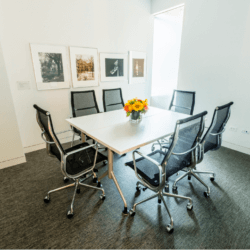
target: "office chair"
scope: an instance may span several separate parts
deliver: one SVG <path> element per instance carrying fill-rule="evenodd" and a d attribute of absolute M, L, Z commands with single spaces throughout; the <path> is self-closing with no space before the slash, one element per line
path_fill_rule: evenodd
<path fill-rule="evenodd" d="M 71 94 L 71 101 L 72 113 L 73 117 L 78 117 L 92 114 L 96 114 L 100 112 L 99 111 L 98 105 L 96 99 L 95 92 L 94 90 L 90 90 L 88 91 L 72 91 Z M 76 134 L 81 137 L 82 132 L 73 127 L 71 127 L 72 129 L 73 134 L 71 146 L 73 146 L 74 143 L 74 139 Z M 91 139 L 90 137 L 86 136 L 86 140 Z"/>
<path fill-rule="evenodd" d="M 228 121 L 230 117 L 230 111 L 231 107 L 233 104 L 233 102 L 231 102 L 227 104 L 222 106 L 216 107 L 216 108 L 213 115 L 212 121 L 210 126 L 201 140 L 198 152 L 198 155 L 197 164 L 202 162 L 205 153 L 212 151 L 218 150 L 221 146 L 222 142 L 222 135 L 225 131 L 225 128 Z M 210 188 L 195 174 L 211 174 L 210 181 L 214 181 L 215 177 L 215 173 L 210 171 L 200 171 L 196 170 L 196 166 L 194 169 L 188 169 L 185 174 L 178 178 L 174 183 L 172 187 L 174 192 L 177 188 L 176 183 L 182 179 L 186 176 L 188 176 L 188 180 L 191 180 L 191 176 L 193 176 L 199 181 L 208 189 L 205 193 L 204 191 L 204 196 L 207 197 L 210 195 Z"/>
<path fill-rule="evenodd" d="M 166 203 L 164 199 L 164 196 L 186 199 L 188 200 L 187 209 L 191 211 L 193 207 L 191 198 L 174 194 L 164 192 L 165 182 L 168 178 L 182 169 L 188 167 L 193 167 L 196 163 L 196 153 L 204 128 L 204 117 L 207 113 L 206 111 L 191 117 L 177 121 L 174 134 L 168 151 L 166 152 L 159 150 L 154 151 L 147 155 L 143 154 L 137 150 L 133 152 L 133 160 L 124 164 L 133 169 L 138 180 L 136 190 L 140 191 L 139 185 L 142 185 L 156 193 L 155 194 L 146 199 L 134 204 L 130 212 L 131 217 L 135 215 L 136 206 L 153 198 L 158 197 L 158 204 L 162 200 L 167 211 L 170 217 L 170 224 L 166 227 L 169 233 L 173 232 L 174 227 L 173 223 L 173 219 L 169 211 Z M 135 160 L 135 154 L 142 156 Z"/>
<path fill-rule="evenodd" d="M 105 200 L 105 193 L 103 188 L 95 187 L 82 182 L 93 175 L 94 179 L 97 179 L 97 177 L 93 170 L 94 170 L 96 164 L 104 161 L 108 158 L 98 152 L 98 148 L 97 143 L 90 145 L 87 143 L 82 143 L 68 149 L 63 148 L 54 131 L 51 117 L 49 112 L 44 110 L 36 105 L 34 105 L 37 114 L 36 115 L 38 124 L 42 131 L 41 137 L 46 143 L 47 153 L 51 156 L 56 157 L 61 163 L 61 171 L 64 177 L 71 179 L 74 183 L 49 191 L 44 199 L 44 203 L 49 203 L 50 199 L 50 194 L 61 190 L 67 188 L 71 187 L 75 187 L 70 209 L 67 213 L 68 218 L 73 218 L 73 208 L 75 197 L 76 192 L 80 194 L 80 187 L 78 186 L 83 186 L 102 191 L 102 196 L 101 194 L 100 199 Z M 81 177 L 86 175 L 92 173 L 82 180 Z"/>
<path fill-rule="evenodd" d="M 169 108 L 169 110 L 171 110 L 175 112 L 191 115 L 193 115 L 194 108 L 195 102 L 195 92 L 185 91 L 178 90 L 174 90 L 173 93 Z M 169 142 L 169 140 L 173 137 L 169 137 L 171 138 L 168 140 L 164 139 L 160 141 L 159 139 L 157 142 L 157 143 L 152 144 L 152 151 L 156 150 L 155 149 L 155 146 L 158 145 L 160 146 L 160 150 L 162 150 L 162 148 L 166 148 L 164 149 L 168 148 L 163 146 L 165 145 L 168 146 Z"/>
<path fill-rule="evenodd" d="M 104 112 L 107 112 L 116 110 L 123 109 L 124 105 L 123 97 L 122 96 L 122 92 L 121 88 L 116 88 L 118 89 L 103 89 L 103 102 Z"/>

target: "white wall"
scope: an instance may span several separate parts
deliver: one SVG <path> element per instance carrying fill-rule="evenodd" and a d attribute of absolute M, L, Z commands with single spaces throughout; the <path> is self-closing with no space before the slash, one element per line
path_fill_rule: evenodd
<path fill-rule="evenodd" d="M 111 88 L 122 87 L 124 99 L 124 101 L 133 97 L 150 98 L 151 84 L 152 48 L 153 30 L 153 19 L 150 13 L 151 9 L 151 0 L 125 0 L 121 1 L 113 0 L 24 0 L 0 0 L 1 13 L 4 24 L 2 31 L 2 43 L 5 60 L 22 140 L 26 152 L 29 151 L 29 147 L 33 145 L 43 145 L 40 136 L 40 131 L 35 119 L 35 111 L 32 107 L 35 103 L 51 112 L 54 124 L 55 130 L 60 131 L 70 129 L 65 119 L 71 116 L 70 98 L 69 94 L 72 89 L 41 91 L 37 91 L 32 64 L 29 43 L 53 44 L 58 45 L 90 47 L 97 48 L 99 52 L 109 52 L 126 53 L 130 50 L 147 52 L 148 62 L 147 68 L 148 72 L 146 84 L 129 85 L 127 82 L 100 83 L 99 87 L 73 89 L 76 90 L 82 90 L 95 89 L 100 110 L 102 110 L 102 88 Z M 30 81 L 31 89 L 24 91 L 17 90 L 16 81 Z"/>
<path fill-rule="evenodd" d="M 25 158 L 22 145 L 18 126 L 12 98 L 10 88 L 6 71 L 5 64 L 2 52 L 1 43 L 0 45 L 0 104 L 0 118 L 1 116 L 0 125 L 0 136 L 1 140 L 0 147 L 0 169 L 9 166 L 25 162 Z"/>
<path fill-rule="evenodd" d="M 224 146 L 250 154 L 250 135 L 245 135 L 241 133 L 242 129 L 246 129 L 250 130 L 250 117 L 249 113 L 250 101 L 249 95 L 250 89 L 250 45 L 250 0 L 241 0 L 237 1 L 233 0 L 187 0 L 183 1 L 167 0 L 152 0 L 152 13 L 156 13 L 175 6 L 181 3 L 185 3 L 184 19 L 180 59 L 178 82 L 178 89 L 189 90 L 193 90 L 197 93 L 196 97 L 195 114 L 204 110 L 209 112 L 207 124 L 209 124 L 215 107 L 233 101 L 235 103 L 232 108 L 232 114 L 228 124 L 228 128 L 224 135 L 223 142 Z M 231 132 L 229 129 L 230 125 L 238 128 L 238 132 Z"/>
<path fill-rule="evenodd" d="M 152 0 L 151 11 L 152 15 L 153 14 L 164 11 L 165 10 L 176 6 L 181 4 L 185 3 L 186 0 Z"/>
<path fill-rule="evenodd" d="M 215 107 L 232 101 L 235 103 L 232 107 L 232 114 L 227 127 L 233 126 L 238 127 L 238 132 L 232 132 L 227 129 L 224 138 L 224 145 L 241 151 L 246 153 L 250 153 L 250 135 L 245 135 L 241 133 L 242 128 L 250 130 L 250 117 L 249 113 L 250 101 L 249 95 L 250 91 L 250 0 L 241 0 L 237 1 L 233 0 L 186 0 L 180 62 L 178 89 L 195 90 L 197 94 L 196 97 L 195 114 L 207 109 L 210 119 Z"/>

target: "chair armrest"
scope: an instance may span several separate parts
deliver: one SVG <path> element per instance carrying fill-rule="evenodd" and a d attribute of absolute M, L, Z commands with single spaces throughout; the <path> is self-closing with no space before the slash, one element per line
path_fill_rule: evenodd
<path fill-rule="evenodd" d="M 219 135 L 225 132 L 225 130 L 224 128 L 221 132 L 217 133 L 210 133 L 210 135 L 215 136 Z"/>
<path fill-rule="evenodd" d="M 139 154 L 141 156 L 152 163 L 158 167 L 160 173 L 161 172 L 162 174 L 163 170 L 163 169 L 161 165 L 156 161 L 148 156 L 143 154 L 140 152 L 136 150 L 137 151 L 133 151 L 133 158 L 135 173 L 137 178 L 142 181 L 144 185 L 153 190 L 154 190 L 154 187 L 150 187 L 149 184 L 145 183 L 138 175 L 137 170 L 135 157 L 135 153 Z M 161 179 L 165 174 L 165 171 L 163 175 L 163 176 L 159 175 L 159 183 L 161 183 Z"/>
<path fill-rule="evenodd" d="M 151 162 L 157 166 L 161 165 L 155 160 L 146 155 L 145 155 L 140 152 L 136 150 L 136 151 L 133 152 L 133 160 L 135 161 L 134 153 L 135 154 L 136 153 L 143 157 L 144 158 Z"/>
<path fill-rule="evenodd" d="M 76 153 L 87 149 L 91 147 L 97 146 L 95 147 L 98 148 L 97 143 L 90 145 L 83 148 L 82 148 L 68 152 L 68 154 L 67 152 L 65 156 L 67 159 L 68 156 Z"/>
<path fill-rule="evenodd" d="M 198 143 L 197 142 L 196 146 L 195 146 L 189 150 L 181 153 L 176 153 L 172 152 L 173 155 L 183 155 L 188 153 L 196 149 L 200 144 Z"/>
<path fill-rule="evenodd" d="M 46 131 L 44 131 L 41 133 L 41 137 L 43 140 L 44 141 L 49 144 L 55 144 L 55 142 L 51 142 L 46 140 L 46 138 L 44 138 L 44 133 L 45 135 Z"/>

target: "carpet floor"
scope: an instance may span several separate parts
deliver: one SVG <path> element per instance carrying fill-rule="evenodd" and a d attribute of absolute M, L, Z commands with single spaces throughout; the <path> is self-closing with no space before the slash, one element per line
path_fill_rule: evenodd
<path fill-rule="evenodd" d="M 193 178 L 189 181 L 185 177 L 178 185 L 178 194 L 192 197 L 194 207 L 192 211 L 187 211 L 186 207 L 187 201 L 168 197 L 165 200 L 174 219 L 174 233 L 170 235 L 166 232 L 166 227 L 170 220 L 163 204 L 158 204 L 157 198 L 151 200 L 138 206 L 134 217 L 122 215 L 123 203 L 114 183 L 106 177 L 102 181 L 106 194 L 106 199 L 103 201 L 99 199 L 101 192 L 81 186 L 81 193 L 76 195 L 73 219 L 68 219 L 65 214 L 69 208 L 73 193 L 73 188 L 67 189 L 51 194 L 51 200 L 49 204 L 45 204 L 43 200 L 47 191 L 64 185 L 59 163 L 56 159 L 48 157 L 45 149 L 26 154 L 27 162 L 22 164 L 0 170 L 0 248 L 40 248 L 72 248 L 86 248 L 90 249 L 109 248 L 123 248 L 127 249 L 138 248 L 179 248 L 210 248 L 223 249 L 250 248 L 250 156 L 222 147 L 220 150 L 206 154 L 203 162 L 196 167 L 200 170 L 213 170 L 216 174 L 215 182 L 211 182 L 208 175 L 200 175 L 203 180 L 211 187 L 211 197 L 205 198 L 203 194 L 206 188 Z M 137 179 L 133 171 L 129 167 L 125 167 L 124 163 L 132 159 L 132 154 L 128 153 L 125 157 L 114 155 L 114 170 L 118 181 L 130 208 L 136 202 L 153 194 L 151 190 L 136 192 L 136 185 Z M 172 185 L 177 176 L 175 175 L 170 178 L 170 192 L 172 192 Z M 99 167 L 98 176 L 106 171 L 107 167 Z M 150 146 L 139 149 L 145 153 L 150 152 Z M 85 182 L 93 184 L 91 178 Z"/>

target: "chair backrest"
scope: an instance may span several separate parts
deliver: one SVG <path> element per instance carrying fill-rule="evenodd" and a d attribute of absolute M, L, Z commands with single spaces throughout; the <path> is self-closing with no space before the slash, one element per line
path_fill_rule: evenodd
<path fill-rule="evenodd" d="M 187 167 L 195 166 L 196 162 L 196 149 L 199 145 L 204 128 L 205 115 L 207 114 L 207 110 L 201 113 L 188 118 L 177 121 L 175 131 L 173 135 L 173 139 L 167 152 L 162 162 L 162 166 L 171 165 L 176 166 L 180 169 Z"/>
<path fill-rule="evenodd" d="M 174 90 L 172 98 L 170 103 L 169 110 L 171 110 L 180 113 L 191 115 L 193 115 L 194 108 L 195 102 L 195 92 L 185 91 L 178 90 Z"/>
<path fill-rule="evenodd" d="M 73 91 L 72 90 L 71 95 L 72 113 L 73 117 L 77 117 L 82 116 L 99 113 L 99 110 L 96 99 L 95 92 L 94 90 L 89 90 L 91 91 Z"/>
<path fill-rule="evenodd" d="M 43 139 L 45 136 L 46 141 L 50 142 L 51 143 L 46 143 L 47 151 L 49 155 L 51 155 L 55 156 L 59 159 L 61 159 L 61 156 L 65 154 L 65 152 L 63 148 L 54 131 L 52 122 L 51 117 L 49 112 L 44 110 L 35 104 L 33 107 L 35 108 L 37 113 L 36 116 L 38 124 L 41 129 L 43 133 L 42 136 L 44 136 Z"/>
<path fill-rule="evenodd" d="M 116 88 L 118 89 L 103 89 L 103 102 L 104 112 L 107 112 L 115 110 L 123 109 L 124 105 L 123 97 L 122 96 L 122 92 L 121 88 Z"/>
<path fill-rule="evenodd" d="M 231 102 L 225 105 L 216 107 L 215 111 L 214 112 L 211 124 L 201 141 L 201 144 L 205 143 L 204 144 L 204 149 L 203 147 L 204 153 L 205 153 L 211 150 L 216 150 L 220 148 L 222 143 L 222 134 L 225 130 L 225 127 L 230 117 L 230 111 L 231 107 L 233 104 L 233 102 Z"/>

